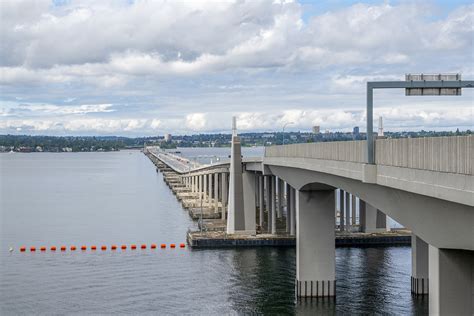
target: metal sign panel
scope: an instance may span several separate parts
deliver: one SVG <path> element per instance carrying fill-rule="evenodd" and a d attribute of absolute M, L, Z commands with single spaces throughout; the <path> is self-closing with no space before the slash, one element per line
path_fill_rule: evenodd
<path fill-rule="evenodd" d="M 454 96 L 463 94 L 461 88 L 405 88 L 406 96 Z M 440 81 L 441 86 L 443 81 L 456 81 L 461 80 L 461 74 L 407 74 L 405 77 L 406 81 Z"/>

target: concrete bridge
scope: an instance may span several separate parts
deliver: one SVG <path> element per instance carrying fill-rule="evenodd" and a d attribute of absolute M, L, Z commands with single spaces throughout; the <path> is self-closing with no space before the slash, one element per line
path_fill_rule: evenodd
<path fill-rule="evenodd" d="M 386 229 L 386 214 L 412 231 L 412 292 L 416 294 L 429 294 L 430 314 L 473 315 L 474 311 L 474 186 L 473 168 L 474 136 L 401 139 L 378 139 L 374 141 L 375 164 L 367 164 L 366 141 L 297 144 L 267 147 L 263 158 L 242 159 L 239 136 L 233 135 L 231 161 L 209 165 L 193 165 L 184 159 L 151 151 L 161 161 L 180 174 L 182 183 L 204 203 L 220 210 L 222 218 L 227 220 L 227 234 L 255 234 L 258 228 L 273 234 L 284 233 L 297 236 L 296 293 L 298 297 L 335 296 L 335 229 L 346 231 L 357 229 L 368 232 Z M 285 232 L 278 231 L 277 222 L 285 224 Z"/>

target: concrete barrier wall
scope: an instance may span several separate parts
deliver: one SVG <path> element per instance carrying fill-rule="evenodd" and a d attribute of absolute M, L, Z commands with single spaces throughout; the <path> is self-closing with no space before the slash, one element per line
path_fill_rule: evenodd
<path fill-rule="evenodd" d="M 376 164 L 453 173 L 472 175 L 474 167 L 472 155 L 474 151 L 474 136 L 467 136 L 436 137 L 418 138 L 388 139 L 378 139 L 375 144 Z M 343 141 L 341 142 L 309 143 L 265 147 L 265 157 L 306 158 L 366 163 L 366 141 Z"/>
<path fill-rule="evenodd" d="M 265 147 L 265 157 L 277 157 L 300 158 L 307 158 L 331 160 L 355 162 L 366 162 L 366 141 L 342 141 L 340 142 L 332 142 L 312 143 L 294 144 Z"/>
<path fill-rule="evenodd" d="M 375 151 L 376 149 L 376 164 L 411 168 L 436 171 L 472 175 L 474 166 L 472 155 L 474 152 L 474 137 L 471 135 L 467 136 L 436 137 L 420 138 L 388 139 L 382 139 L 376 140 Z"/>

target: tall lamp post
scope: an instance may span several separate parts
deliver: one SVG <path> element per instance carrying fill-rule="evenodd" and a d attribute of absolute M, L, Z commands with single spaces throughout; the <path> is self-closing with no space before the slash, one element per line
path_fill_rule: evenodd
<path fill-rule="evenodd" d="M 282 145 L 284 145 L 285 138 L 284 135 L 285 128 L 287 125 L 294 124 L 294 122 L 288 122 L 284 124 L 282 130 Z"/>

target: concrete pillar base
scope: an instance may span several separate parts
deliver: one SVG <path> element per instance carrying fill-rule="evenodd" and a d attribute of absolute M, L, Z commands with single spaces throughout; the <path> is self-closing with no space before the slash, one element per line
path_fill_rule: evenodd
<path fill-rule="evenodd" d="M 297 225 L 296 230 L 297 234 L 296 243 L 296 293 L 297 297 L 314 297 L 335 296 L 335 232 L 334 228 L 335 222 L 334 211 L 335 203 L 334 190 L 330 191 L 296 191 L 296 215 Z"/>
<path fill-rule="evenodd" d="M 424 295 L 428 294 L 429 284 L 428 278 L 416 278 L 412 276 L 411 279 L 411 290 L 412 294 L 417 295 Z"/>
<path fill-rule="evenodd" d="M 334 297 L 335 293 L 336 281 L 334 280 L 301 280 L 303 281 L 296 280 L 295 284 L 296 286 L 295 293 L 296 291 L 296 296 L 301 298 L 308 297 Z"/>
<path fill-rule="evenodd" d="M 474 251 L 449 249 L 439 249 L 429 244 L 429 311 L 430 315 L 474 315 Z"/>

